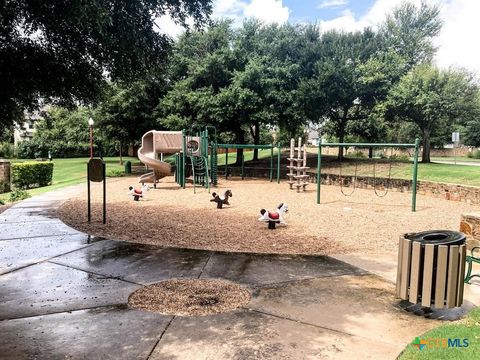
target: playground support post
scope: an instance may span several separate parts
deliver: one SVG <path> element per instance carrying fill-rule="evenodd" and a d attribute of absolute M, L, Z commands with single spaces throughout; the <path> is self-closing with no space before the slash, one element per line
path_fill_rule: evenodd
<path fill-rule="evenodd" d="M 225 149 L 226 153 L 224 154 L 226 154 L 225 163 L 225 178 L 227 181 L 228 177 L 228 161 L 229 151 L 228 147 L 226 148 Z"/>
<path fill-rule="evenodd" d="M 272 143 L 271 146 L 270 151 L 271 149 L 270 156 L 270 182 L 274 181 L 273 180 L 273 156 L 274 152 L 273 150 L 274 146 Z"/>
<path fill-rule="evenodd" d="M 182 130 L 182 139 L 183 137 L 182 144 L 182 168 L 183 168 L 181 180 L 181 185 L 184 190 L 185 188 L 186 183 L 185 174 L 186 154 L 187 147 L 186 144 L 185 130 Z"/>
<path fill-rule="evenodd" d="M 277 179 L 277 184 L 281 183 L 280 182 L 280 169 L 281 151 L 281 146 L 279 142 L 277 145 Z"/>
<path fill-rule="evenodd" d="M 417 187 L 418 167 L 418 159 L 419 151 L 420 139 L 416 137 L 415 142 L 415 151 L 413 167 L 412 191 L 412 212 L 416 212 L 416 203 Z"/>
<path fill-rule="evenodd" d="M 317 204 L 320 204 L 320 200 L 321 182 L 321 161 L 322 147 L 320 146 L 318 146 L 317 171 Z"/>

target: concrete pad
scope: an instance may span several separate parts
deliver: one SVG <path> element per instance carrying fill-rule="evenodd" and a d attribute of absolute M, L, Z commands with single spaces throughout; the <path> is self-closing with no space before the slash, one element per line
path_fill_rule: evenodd
<path fill-rule="evenodd" d="M 11 208 L 1 214 L 0 215 L 0 224 L 9 223 L 20 223 L 18 222 L 28 223 L 42 221 L 48 221 L 57 220 L 57 208 L 34 207 L 36 208 Z"/>
<path fill-rule="evenodd" d="M 69 227 L 59 220 L 53 220 L 46 222 L 39 222 L 11 223 L 0 223 L 0 240 L 18 239 L 32 237 L 41 237 L 53 235 L 57 236 L 61 235 L 76 234 L 82 234 L 81 232 Z"/>
<path fill-rule="evenodd" d="M 335 332 L 296 322 L 251 311 L 239 311 L 235 312 L 201 317 L 176 317 L 165 333 L 149 359 L 154 360 L 193 359 L 191 360 L 222 359 L 343 359 L 394 359 L 398 353 L 396 348 L 384 343 L 379 339 L 373 341 L 363 338 Z"/>
<path fill-rule="evenodd" d="M 139 287 L 138 285 L 94 275 L 81 271 L 47 262 L 34 265 L 0 276 L 0 320 L 47 314 L 57 312 L 77 310 L 101 306 L 123 304 L 127 303 L 129 295 Z"/>
<path fill-rule="evenodd" d="M 368 254 L 360 253 L 336 254 L 331 256 L 337 259 L 346 262 L 364 270 L 375 274 L 392 283 L 396 283 L 396 279 L 398 258 L 397 250 L 394 251 Z M 464 291 L 464 298 L 466 305 L 473 304 L 480 307 L 480 278 L 472 278 L 471 284 L 465 284 Z M 474 263 L 472 273 L 480 274 L 480 264 Z"/>
<path fill-rule="evenodd" d="M 58 200 L 44 199 L 32 198 L 20 202 L 13 207 L 15 209 L 21 209 L 49 207 L 50 208 L 57 208 L 61 205 L 64 200 Z"/>
<path fill-rule="evenodd" d="M 253 296 L 248 307 L 264 312 L 308 323 L 338 331 L 360 336 L 375 341 L 379 339 L 396 347 L 399 351 L 417 335 L 441 324 L 441 322 L 427 319 L 407 312 L 395 306 L 394 285 L 374 275 L 365 275 L 361 276 L 346 276 L 314 279 L 261 289 Z"/>
<path fill-rule="evenodd" d="M 160 248 L 155 246 L 116 241 L 104 241 L 78 251 L 53 259 L 52 262 L 68 265 L 77 268 L 142 284 L 147 284 L 173 278 L 198 278 L 209 256 L 209 252 L 205 251 L 169 248 Z"/>
<path fill-rule="evenodd" d="M 171 318 L 147 312 L 112 307 L 56 314 L 30 318 L 4 321 L 0 322 L 0 357 L 6 359 L 141 359 L 146 359 Z"/>
<path fill-rule="evenodd" d="M 363 253 L 333 254 L 331 257 L 348 263 L 372 273 L 373 273 L 393 283 L 397 282 L 396 280 L 398 256 L 397 249 L 393 252 L 389 252 L 371 253 L 367 254 Z"/>
<path fill-rule="evenodd" d="M 264 254 L 220 253 L 215 252 L 212 256 L 205 268 L 202 274 L 202 278 L 224 278 L 233 281 L 253 285 L 260 285 L 277 283 L 312 278 L 330 276 L 336 276 L 348 274 L 362 274 L 364 271 L 340 261 L 324 256 L 269 255 Z"/>
<path fill-rule="evenodd" d="M 8 240 L 0 241 L 0 274 L 8 272 L 27 265 L 37 263 L 44 260 L 87 246 L 93 242 L 89 235 L 66 235 L 64 236 L 41 237 L 22 239 Z"/>

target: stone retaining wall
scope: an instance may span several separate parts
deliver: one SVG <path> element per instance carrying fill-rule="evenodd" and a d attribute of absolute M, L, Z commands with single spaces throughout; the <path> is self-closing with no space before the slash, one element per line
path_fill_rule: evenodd
<path fill-rule="evenodd" d="M 460 201 L 475 205 L 480 205 L 480 187 L 422 181 L 417 181 L 417 194 L 425 195 L 453 201 Z M 393 191 L 406 192 L 412 190 L 412 180 L 398 179 L 378 178 L 357 176 L 356 188 L 371 189 L 375 187 L 380 191 L 388 187 Z M 341 179 L 338 174 L 325 174 L 322 175 L 322 184 L 340 186 Z M 342 176 L 343 180 L 343 186 L 350 186 L 353 182 L 353 176 Z M 310 182 L 316 183 L 316 173 L 310 173 Z"/>
<path fill-rule="evenodd" d="M 435 197 L 453 201 L 460 201 L 475 205 L 480 205 L 480 187 L 422 181 L 417 181 L 417 194 Z M 389 187 L 390 191 L 407 192 L 412 191 L 412 180 L 400 179 L 376 178 L 364 176 L 357 176 L 356 188 L 371 189 L 375 187 L 379 192 Z M 244 168 L 244 177 L 265 178 L 269 179 L 269 169 L 254 169 Z M 337 174 L 322 173 L 322 184 L 340 186 L 341 177 Z M 241 168 L 237 167 L 228 167 L 229 176 L 241 177 Z M 343 175 L 343 186 L 349 187 L 353 181 L 353 176 L 347 176 Z M 309 182 L 316 183 L 316 172 L 309 172 Z M 280 179 L 287 179 L 286 170 L 281 168 Z M 223 167 L 218 170 L 220 170 L 219 179 L 224 178 Z M 273 179 L 276 180 L 276 168 L 273 172 Z"/>
<path fill-rule="evenodd" d="M 10 181 L 10 163 L 8 160 L 0 159 L 0 193 L 3 193 L 8 192 L 11 190 Z"/>
<path fill-rule="evenodd" d="M 467 244 L 469 249 L 475 246 L 480 246 L 480 213 L 472 213 L 462 214 L 460 225 L 460 231 L 467 235 Z"/>

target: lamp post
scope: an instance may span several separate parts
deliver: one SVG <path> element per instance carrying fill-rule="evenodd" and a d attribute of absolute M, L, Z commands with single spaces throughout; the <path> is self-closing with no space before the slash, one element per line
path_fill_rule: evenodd
<path fill-rule="evenodd" d="M 94 158 L 93 157 L 93 131 L 94 121 L 91 116 L 88 120 L 88 123 L 90 131 L 90 159 Z"/>

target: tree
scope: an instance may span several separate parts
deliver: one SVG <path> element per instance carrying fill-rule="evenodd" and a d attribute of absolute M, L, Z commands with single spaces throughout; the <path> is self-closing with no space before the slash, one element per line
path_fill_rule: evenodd
<path fill-rule="evenodd" d="M 64 1 L 58 0 L 41 1 L 25 0 L 1 1 L 0 33 L 0 127 L 11 124 L 22 116 L 23 110 L 36 108 L 41 103 L 53 101 L 64 104 L 97 101 L 101 87 L 105 84 L 105 73 L 113 81 L 129 82 L 157 69 L 163 65 L 171 45 L 170 37 L 155 31 L 154 26 L 155 18 L 168 13 L 178 23 L 184 24 L 187 17 L 193 18 L 197 26 L 205 23 L 211 10 L 211 0 L 106 0 L 102 1 L 90 0 L 81 1 L 71 0 Z"/>
<path fill-rule="evenodd" d="M 479 111 L 474 119 L 467 120 L 465 123 L 466 124 L 465 129 L 462 135 L 464 135 L 464 144 L 470 146 L 480 147 L 480 111 Z"/>
<path fill-rule="evenodd" d="M 19 157 L 28 158 L 47 157 L 49 152 L 54 157 L 79 157 L 88 156 L 89 150 L 89 133 L 87 120 L 92 113 L 91 110 L 85 107 L 79 107 L 73 110 L 52 106 L 41 113 L 41 117 L 36 123 L 36 130 L 31 140 L 21 142 L 19 146 Z M 105 155 L 115 155 L 111 152 L 112 144 L 102 133 L 95 130 L 95 149 Z"/>
<path fill-rule="evenodd" d="M 422 162 L 430 162 L 431 137 L 434 132 L 448 126 L 456 121 L 461 122 L 471 118 L 477 114 L 478 106 L 478 89 L 471 75 L 459 70 L 451 70 L 443 71 L 428 64 L 422 64 L 413 69 L 400 80 L 391 90 L 387 100 L 384 104 L 386 118 L 391 121 L 403 120 L 415 123 L 420 129 L 422 136 Z"/>
<path fill-rule="evenodd" d="M 120 162 L 122 162 L 121 156 L 124 145 L 132 145 L 140 140 L 143 134 L 150 130 L 158 128 L 158 122 L 155 116 L 154 112 L 159 103 L 159 99 L 165 95 L 167 87 L 164 79 L 149 78 L 151 79 L 136 82 L 127 87 L 121 87 L 111 83 L 103 100 L 95 111 L 98 127 L 102 134 L 108 138 L 117 141 L 120 155 Z"/>
<path fill-rule="evenodd" d="M 233 30 L 228 22 L 219 22 L 210 27 L 207 31 L 185 34 L 178 42 L 172 61 L 170 78 L 176 80 L 171 90 L 161 102 L 158 109 L 164 125 L 170 128 L 188 128 L 194 125 L 215 125 L 219 133 L 234 133 L 234 142 L 245 143 L 249 131 L 255 144 L 259 143 L 262 127 L 268 124 L 283 125 L 292 127 L 306 119 L 299 115 L 297 100 L 295 94 L 300 78 L 300 66 L 298 62 L 302 61 L 299 50 L 301 27 L 289 25 L 280 26 L 272 25 L 266 26 L 257 21 L 246 21 L 241 29 Z M 242 151 L 240 148 L 237 152 L 237 162 L 241 161 Z"/>
<path fill-rule="evenodd" d="M 344 142 L 347 131 L 347 127 L 351 121 L 366 119 L 370 110 L 373 105 L 370 101 L 368 88 L 360 77 L 360 66 L 366 62 L 376 51 L 377 45 L 376 36 L 369 28 L 362 32 L 350 33 L 342 33 L 335 31 L 324 33 L 319 44 L 321 55 L 315 67 L 315 71 L 312 77 L 304 79 L 299 86 L 299 91 L 307 118 L 315 123 L 326 122 L 325 130 L 335 135 L 340 142 Z M 343 148 L 339 148 L 339 158 L 343 158 Z"/>
<path fill-rule="evenodd" d="M 423 0 L 418 8 L 413 2 L 404 2 L 390 14 L 380 28 L 380 35 L 383 39 L 382 42 L 385 50 L 390 51 L 399 55 L 405 60 L 409 69 L 420 63 L 431 61 L 436 51 L 433 40 L 439 33 L 442 26 L 442 22 L 439 15 L 440 11 L 439 5 L 429 5 Z"/>

